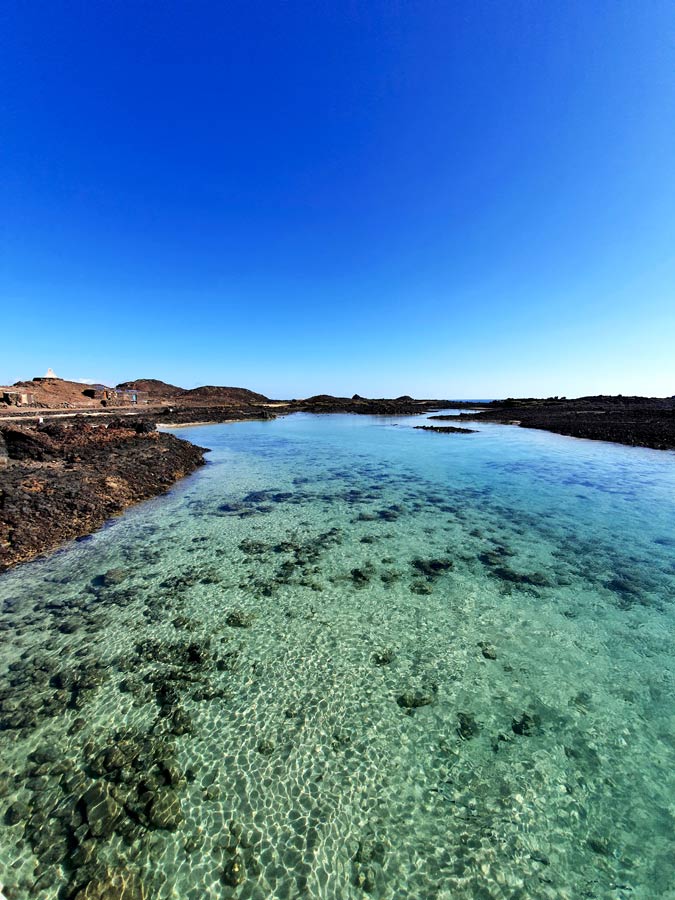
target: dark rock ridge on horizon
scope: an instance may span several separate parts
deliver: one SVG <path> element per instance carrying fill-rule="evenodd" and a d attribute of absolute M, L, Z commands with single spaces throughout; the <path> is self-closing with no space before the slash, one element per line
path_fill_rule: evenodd
<path fill-rule="evenodd" d="M 557 397 L 543 399 L 529 398 L 509 398 L 491 403 L 477 413 L 462 414 L 460 418 L 466 421 L 489 421 L 549 431 L 568 436 L 664 450 L 675 450 L 675 397 L 661 398 L 648 398 L 633 396 L 613 396 L 597 395 L 572 399 Z"/>
<path fill-rule="evenodd" d="M 296 399 L 289 401 L 285 408 L 289 411 L 297 411 L 317 413 L 346 413 L 380 415 L 415 415 L 443 408 L 448 405 L 455 405 L 455 402 L 433 399 L 415 400 L 407 395 L 395 399 L 379 398 L 366 398 L 357 394 L 349 398 L 320 394 L 304 399 Z M 469 404 L 461 404 L 456 405 L 474 408 Z"/>

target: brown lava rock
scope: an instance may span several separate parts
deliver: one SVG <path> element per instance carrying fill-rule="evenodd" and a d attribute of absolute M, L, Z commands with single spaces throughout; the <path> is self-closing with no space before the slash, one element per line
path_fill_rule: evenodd
<path fill-rule="evenodd" d="M 0 429 L 8 456 L 8 463 L 0 468 L 0 571 L 54 549 L 65 541 L 88 534 L 128 507 L 165 491 L 177 481 L 203 464 L 205 450 L 173 436 L 139 428 L 140 422 L 93 426 L 82 420 L 69 426 L 50 424 L 36 428 L 18 427 L 0 423 Z M 114 571 L 104 575 L 104 583 L 118 583 L 122 573 Z"/>

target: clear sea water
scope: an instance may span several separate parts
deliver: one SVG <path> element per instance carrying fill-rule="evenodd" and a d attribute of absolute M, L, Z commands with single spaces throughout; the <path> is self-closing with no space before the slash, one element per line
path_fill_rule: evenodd
<path fill-rule="evenodd" d="M 130 511 L 91 538 L 0 577 L 3 726 L 0 736 L 0 806 L 9 811 L 0 827 L 0 879 L 8 898 L 56 900 L 92 880 L 126 878 L 130 887 L 108 894 L 80 891 L 83 898 L 279 898 L 488 900 L 505 898 L 652 900 L 675 896 L 675 455 L 481 423 L 477 434 L 443 435 L 413 430 L 421 419 L 296 415 L 278 420 L 180 429 L 179 436 L 211 448 L 208 465 L 164 496 Z M 94 784 L 115 799 L 96 835 L 82 794 Z M 146 812 L 158 795 L 170 799 L 169 827 L 159 827 Z M 126 760 L 115 768 L 115 747 Z"/>

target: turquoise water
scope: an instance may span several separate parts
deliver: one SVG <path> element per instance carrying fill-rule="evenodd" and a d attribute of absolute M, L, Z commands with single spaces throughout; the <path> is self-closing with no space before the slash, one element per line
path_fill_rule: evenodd
<path fill-rule="evenodd" d="M 8 898 L 142 898 L 401 898 L 512 898 L 649 900 L 675 897 L 675 455 L 481 423 L 477 435 L 442 435 L 412 430 L 422 419 L 296 415 L 275 421 L 181 429 L 178 435 L 210 448 L 209 465 L 163 497 L 134 509 L 92 538 L 0 577 L 2 664 L 0 879 Z"/>

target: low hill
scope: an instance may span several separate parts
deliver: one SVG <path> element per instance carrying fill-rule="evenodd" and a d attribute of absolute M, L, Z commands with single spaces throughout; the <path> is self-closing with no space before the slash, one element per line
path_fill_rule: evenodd
<path fill-rule="evenodd" d="M 261 394 L 242 388 L 236 387 L 208 385 L 190 389 L 186 389 L 155 379 L 137 379 L 116 385 L 119 390 L 135 390 L 145 392 L 150 400 L 166 400 L 173 399 L 188 402 L 198 402 L 244 404 L 267 402 L 268 398 Z"/>
<path fill-rule="evenodd" d="M 183 400 L 188 400 L 216 402 L 239 403 L 247 404 L 254 403 L 268 402 L 268 398 L 263 395 L 244 388 L 208 385 L 185 391 L 181 396 Z"/>
<path fill-rule="evenodd" d="M 39 406 L 50 407 L 99 405 L 95 402 L 86 397 L 83 392 L 90 385 L 58 378 L 37 378 L 32 380 L 15 382 L 13 389 L 22 389 L 33 394 L 36 402 Z"/>
<path fill-rule="evenodd" d="M 120 390 L 134 390 L 147 393 L 150 399 L 159 399 L 177 397 L 181 396 L 186 393 L 185 389 L 162 381 L 157 379 L 139 379 L 122 383 L 115 386 Z"/>

